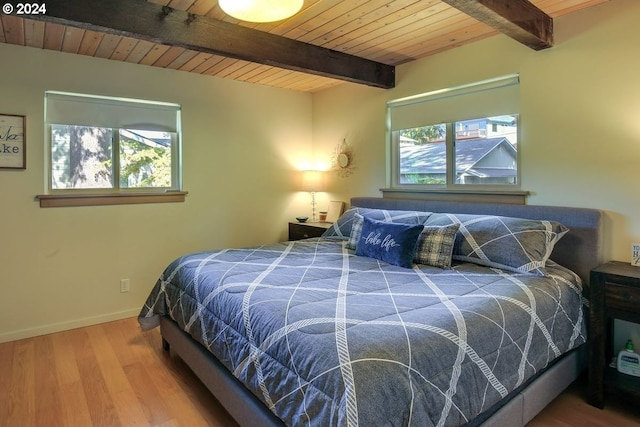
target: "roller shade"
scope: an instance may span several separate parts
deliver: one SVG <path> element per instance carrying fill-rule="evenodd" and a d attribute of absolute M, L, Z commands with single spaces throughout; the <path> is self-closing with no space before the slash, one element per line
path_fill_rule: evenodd
<path fill-rule="evenodd" d="M 519 74 L 513 74 L 460 86 L 435 91 L 419 95 L 388 101 L 387 106 L 391 129 L 392 131 L 407 129 L 442 123 L 448 123 L 461 120 L 513 113 L 519 113 Z"/>
<path fill-rule="evenodd" d="M 103 97 L 91 96 L 61 92 L 48 91 L 45 95 L 45 121 L 50 124 L 63 124 L 115 128 L 125 128 L 147 130 L 160 130 L 168 132 L 178 132 L 180 106 L 177 104 L 122 98 Z"/>

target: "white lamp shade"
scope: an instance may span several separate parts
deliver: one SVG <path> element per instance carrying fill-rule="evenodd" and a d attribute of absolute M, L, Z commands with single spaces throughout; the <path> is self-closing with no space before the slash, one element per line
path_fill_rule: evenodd
<path fill-rule="evenodd" d="M 239 20 L 259 23 L 279 21 L 290 17 L 296 14 L 303 6 L 304 0 L 219 0 L 218 2 L 221 9 L 229 15 Z"/>
<path fill-rule="evenodd" d="M 302 181 L 301 188 L 303 191 L 314 192 L 319 192 L 324 190 L 324 174 L 322 171 L 312 170 L 302 171 Z"/>

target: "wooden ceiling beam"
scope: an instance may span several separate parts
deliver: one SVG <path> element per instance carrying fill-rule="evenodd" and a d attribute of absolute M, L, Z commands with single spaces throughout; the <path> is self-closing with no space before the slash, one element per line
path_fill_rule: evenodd
<path fill-rule="evenodd" d="M 46 0 L 46 14 L 23 16 L 27 18 L 140 39 L 164 45 L 175 46 L 196 51 L 209 53 L 316 75 L 387 89 L 395 87 L 395 67 L 314 45 L 214 19 L 177 10 L 143 0 Z"/>
<path fill-rule="evenodd" d="M 535 50 L 542 50 L 553 46 L 553 19 L 527 0 L 441 0 L 444 2 L 466 14 L 498 30 L 504 34 Z"/>

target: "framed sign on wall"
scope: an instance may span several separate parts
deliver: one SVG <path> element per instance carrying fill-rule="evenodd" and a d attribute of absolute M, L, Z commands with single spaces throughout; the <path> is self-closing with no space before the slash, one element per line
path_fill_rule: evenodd
<path fill-rule="evenodd" d="M 0 169 L 26 169 L 26 140 L 25 135 L 26 121 L 26 117 L 21 115 L 12 115 L 0 114 Z"/>

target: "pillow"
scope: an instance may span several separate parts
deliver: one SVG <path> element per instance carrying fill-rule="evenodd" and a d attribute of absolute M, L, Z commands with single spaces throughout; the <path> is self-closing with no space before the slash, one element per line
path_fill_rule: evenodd
<path fill-rule="evenodd" d="M 355 213 L 377 220 L 396 223 L 417 224 L 423 224 L 431 214 L 431 212 L 399 210 L 392 210 L 376 209 L 356 207 L 352 207 L 345 212 L 336 222 L 323 233 L 322 237 L 342 237 L 347 238 L 351 236 L 351 232 L 354 222 Z"/>
<path fill-rule="evenodd" d="M 416 264 L 424 264 L 445 269 L 451 268 L 452 255 L 456 234 L 460 226 L 456 223 L 446 226 L 425 226 L 418 239 L 414 261 Z"/>
<path fill-rule="evenodd" d="M 470 262 L 491 267 L 495 267 L 515 272 L 530 273 L 545 276 L 544 267 L 557 241 L 569 231 L 564 225 L 554 221 L 524 219 L 518 218 L 482 215 L 439 213 L 432 215 L 426 222 L 425 226 L 459 224 L 460 228 L 456 236 L 452 258 L 456 260 Z"/>
<path fill-rule="evenodd" d="M 377 259 L 400 267 L 411 268 L 412 266 L 415 253 L 417 240 L 424 227 L 423 225 L 417 225 L 379 221 L 364 217 L 363 219 L 361 236 L 356 248 L 356 255 L 364 256 Z"/>

